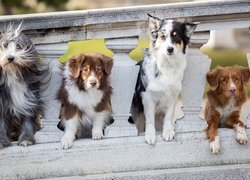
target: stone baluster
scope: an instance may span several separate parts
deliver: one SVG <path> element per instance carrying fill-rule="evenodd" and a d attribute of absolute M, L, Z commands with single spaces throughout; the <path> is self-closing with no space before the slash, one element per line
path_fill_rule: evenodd
<path fill-rule="evenodd" d="M 47 63 L 48 61 L 51 71 L 51 76 L 49 80 L 49 85 L 43 95 L 44 98 L 46 103 L 46 107 L 45 116 L 42 121 L 43 125 L 43 129 L 40 131 L 36 133 L 36 141 L 41 142 L 53 142 L 58 140 L 59 142 L 61 135 L 60 131 L 57 127 L 57 124 L 59 120 L 59 114 L 61 105 L 59 101 L 57 99 L 56 101 L 56 96 L 57 92 L 61 85 L 62 79 L 61 72 L 59 66 L 59 58 L 64 54 L 65 54 L 68 48 L 68 44 L 66 43 L 54 43 L 56 44 L 51 44 L 35 45 L 36 49 L 38 52 Z"/>
<path fill-rule="evenodd" d="M 113 57 L 114 61 L 114 66 L 112 70 L 111 79 L 111 85 L 113 89 L 113 93 L 111 99 L 112 110 L 113 112 L 114 123 L 106 128 L 105 136 L 108 137 L 134 136 L 138 134 L 136 127 L 128 122 L 128 119 L 130 115 L 130 109 L 132 101 L 135 86 L 139 69 L 139 67 L 135 65 L 136 61 L 132 60 L 128 55 L 131 50 L 135 49 L 138 43 L 138 37 L 130 37 L 128 38 L 122 38 L 106 39 L 106 45 L 109 49 L 113 51 L 114 55 Z"/>
<path fill-rule="evenodd" d="M 209 31 L 205 32 L 198 32 L 194 33 L 191 39 L 191 43 L 188 50 L 187 55 L 187 65 L 184 76 L 182 90 L 181 94 L 183 103 L 182 109 L 184 113 L 183 117 L 176 121 L 176 132 L 188 132 L 203 131 L 206 127 L 206 121 L 200 118 L 199 115 L 201 111 L 202 100 L 206 83 L 206 79 L 205 76 L 209 69 L 211 62 L 207 55 L 203 54 L 200 50 L 201 46 L 207 42 L 209 38 Z"/>

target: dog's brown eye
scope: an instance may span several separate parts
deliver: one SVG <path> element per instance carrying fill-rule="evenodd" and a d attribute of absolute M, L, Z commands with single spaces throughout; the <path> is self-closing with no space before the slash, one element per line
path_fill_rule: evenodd
<path fill-rule="evenodd" d="M 235 81 L 239 81 L 240 79 L 240 77 L 235 77 L 234 79 Z"/>
<path fill-rule="evenodd" d="M 102 67 L 100 66 L 96 69 L 98 69 L 98 71 L 102 71 Z"/>
<path fill-rule="evenodd" d="M 227 83 L 227 79 L 223 78 L 221 80 L 222 83 Z"/>
<path fill-rule="evenodd" d="M 87 66 L 86 68 L 85 66 L 82 70 L 85 72 L 89 71 L 88 70 Z"/>
<path fill-rule="evenodd" d="M 18 43 L 17 48 L 18 49 L 22 49 L 22 48 Z"/>

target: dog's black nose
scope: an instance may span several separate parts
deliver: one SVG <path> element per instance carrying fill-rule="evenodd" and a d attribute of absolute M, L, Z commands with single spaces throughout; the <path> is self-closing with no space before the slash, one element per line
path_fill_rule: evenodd
<path fill-rule="evenodd" d="M 174 49 L 173 47 L 169 47 L 168 46 L 167 51 L 169 54 L 173 53 Z"/>
<path fill-rule="evenodd" d="M 9 63 L 12 63 L 14 60 L 14 56 L 9 56 L 7 59 Z"/>
<path fill-rule="evenodd" d="M 92 87 L 95 87 L 97 83 L 96 82 L 92 82 L 90 83 Z"/>

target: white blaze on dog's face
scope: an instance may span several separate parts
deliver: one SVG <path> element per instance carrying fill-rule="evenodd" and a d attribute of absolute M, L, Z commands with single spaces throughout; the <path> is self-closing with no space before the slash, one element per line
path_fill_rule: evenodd
<path fill-rule="evenodd" d="M 198 24 L 194 24 L 186 22 L 181 22 L 170 20 L 161 20 L 158 18 L 149 15 L 149 25 L 150 35 L 152 42 L 151 46 L 157 51 L 166 56 L 171 56 L 176 54 L 181 53 L 185 54 L 187 45 L 189 42 L 191 35 L 195 29 L 197 25 Z"/>
<path fill-rule="evenodd" d="M 85 88 L 86 90 L 91 89 L 98 89 L 100 86 L 100 82 L 103 77 L 103 70 L 102 65 L 98 63 L 99 64 L 93 65 L 91 67 L 91 65 L 85 62 L 83 68 L 82 73 L 81 75 L 85 82 Z"/>

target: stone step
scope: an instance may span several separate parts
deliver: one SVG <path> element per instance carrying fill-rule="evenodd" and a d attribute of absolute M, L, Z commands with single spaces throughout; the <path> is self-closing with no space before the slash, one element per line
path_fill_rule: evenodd
<path fill-rule="evenodd" d="M 111 173 L 94 175 L 78 176 L 63 177 L 55 178 L 49 178 L 46 180 L 64 180 L 68 179 L 73 180 L 105 180 L 109 179 L 116 180 L 144 180 L 142 179 L 153 180 L 155 179 L 160 180 L 170 179 L 187 180 L 221 180 L 225 179 L 236 180 L 250 180 L 250 164 L 241 164 L 239 165 L 227 165 L 219 166 L 197 167 L 188 168 L 168 169 L 157 170 L 139 171 L 133 172 L 115 173 Z"/>
<path fill-rule="evenodd" d="M 143 136 L 118 138 L 109 138 L 97 141 L 89 139 L 83 139 L 75 141 L 74 146 L 68 150 L 62 150 L 59 142 L 42 144 L 38 144 L 25 148 L 14 145 L 10 147 L 0 150 L 0 179 L 25 179 L 80 176 L 88 176 L 115 173 L 128 173 L 141 171 L 145 172 L 149 171 L 165 169 L 191 168 L 200 167 L 228 165 L 245 164 L 249 167 L 250 161 L 250 144 L 244 145 L 240 145 L 236 142 L 234 130 L 228 129 L 220 129 L 221 145 L 221 153 L 217 155 L 212 154 L 209 149 L 208 141 L 204 139 L 204 132 L 178 133 L 172 142 L 164 142 L 159 134 L 157 137 L 157 144 L 153 146 L 145 143 Z M 248 136 L 250 136 L 250 129 L 247 129 Z"/>

